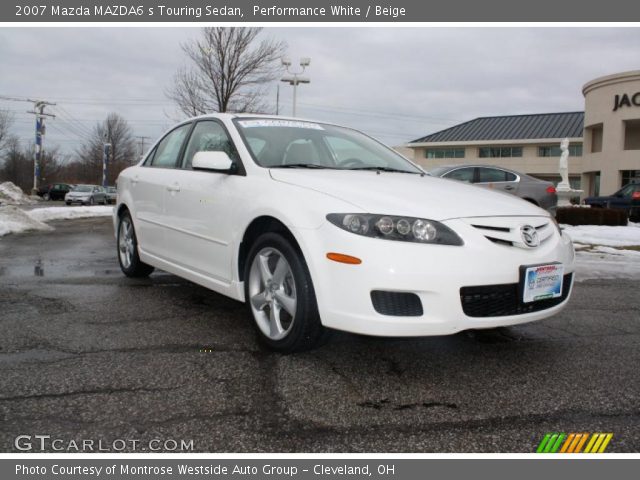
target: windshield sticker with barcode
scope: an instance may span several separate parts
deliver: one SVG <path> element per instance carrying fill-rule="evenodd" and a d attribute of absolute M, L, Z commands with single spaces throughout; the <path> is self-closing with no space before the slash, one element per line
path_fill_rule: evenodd
<path fill-rule="evenodd" d="M 325 130 L 322 126 L 316 123 L 300 121 L 271 119 L 253 119 L 251 120 L 243 120 L 238 122 L 242 128 L 261 127 L 279 127 L 300 128 L 320 130 Z"/>

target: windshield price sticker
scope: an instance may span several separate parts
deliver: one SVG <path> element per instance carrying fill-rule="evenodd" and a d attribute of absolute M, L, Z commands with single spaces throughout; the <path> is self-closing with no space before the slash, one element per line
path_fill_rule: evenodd
<path fill-rule="evenodd" d="M 562 293 L 563 277 L 563 265 L 559 264 L 528 267 L 525 272 L 525 278 L 523 296 L 523 302 L 527 303 L 535 301 L 560 297 Z"/>
<path fill-rule="evenodd" d="M 259 127 L 279 127 L 302 128 L 320 130 L 325 130 L 322 126 L 316 123 L 299 121 L 283 120 L 261 119 L 256 119 L 252 120 L 245 120 L 237 122 L 244 128 Z"/>

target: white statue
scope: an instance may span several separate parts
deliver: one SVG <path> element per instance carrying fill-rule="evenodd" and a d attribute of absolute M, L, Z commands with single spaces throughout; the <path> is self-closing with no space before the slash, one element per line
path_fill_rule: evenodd
<path fill-rule="evenodd" d="M 561 181 L 558 187 L 565 187 L 570 188 L 568 173 L 569 144 L 569 138 L 564 138 L 561 142 L 560 146 L 561 150 L 561 154 L 559 162 L 559 172 L 561 177 Z"/>

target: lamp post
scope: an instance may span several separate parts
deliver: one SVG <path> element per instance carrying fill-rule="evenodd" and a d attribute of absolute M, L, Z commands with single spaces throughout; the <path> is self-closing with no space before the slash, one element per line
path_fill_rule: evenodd
<path fill-rule="evenodd" d="M 287 72 L 289 75 L 282 77 L 281 81 L 289 84 L 293 86 L 293 117 L 297 116 L 296 115 L 297 93 L 297 86 L 300 84 L 306 84 L 310 83 L 310 78 L 301 76 L 305 71 L 306 67 L 310 66 L 310 57 L 305 57 L 301 58 L 299 64 L 302 68 L 302 71 L 294 72 L 290 71 L 291 61 L 288 57 L 282 57 L 282 65 L 286 67 Z"/>

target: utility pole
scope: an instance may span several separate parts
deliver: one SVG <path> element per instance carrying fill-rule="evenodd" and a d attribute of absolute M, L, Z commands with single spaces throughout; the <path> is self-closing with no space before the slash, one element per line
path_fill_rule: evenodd
<path fill-rule="evenodd" d="M 140 157 L 139 157 L 141 160 L 145 152 L 145 146 L 146 140 L 150 140 L 152 138 L 148 136 L 136 136 L 134 137 L 140 140 Z"/>
<path fill-rule="evenodd" d="M 111 143 L 106 143 L 106 137 L 105 142 L 103 146 L 103 163 L 102 182 L 102 186 L 106 188 L 108 185 L 108 180 L 107 176 L 109 159 L 111 151 Z"/>
<path fill-rule="evenodd" d="M 53 106 L 57 104 L 39 100 L 28 100 L 34 103 L 34 107 L 33 111 L 27 111 L 27 113 L 34 114 L 36 117 L 36 130 L 35 141 L 34 162 L 33 195 L 37 194 L 40 174 L 40 164 L 43 158 L 44 152 L 44 137 L 46 132 L 45 123 L 45 118 L 48 117 L 55 118 L 55 115 L 45 113 L 44 111 L 47 106 Z"/>

